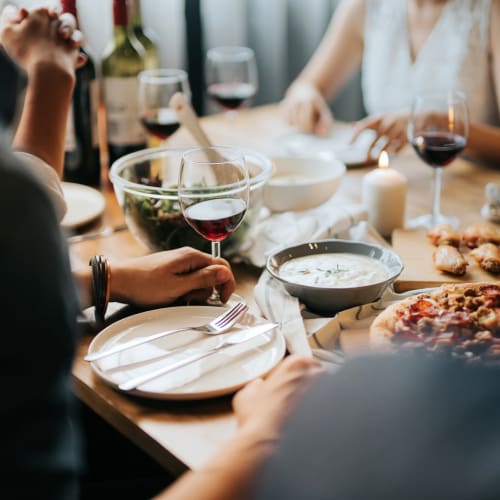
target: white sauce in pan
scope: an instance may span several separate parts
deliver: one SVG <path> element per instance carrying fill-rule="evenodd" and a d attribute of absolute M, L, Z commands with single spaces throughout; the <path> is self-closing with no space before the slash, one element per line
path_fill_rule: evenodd
<path fill-rule="evenodd" d="M 353 287 L 371 284 L 385 280 L 388 276 L 388 272 L 385 266 L 377 260 L 367 256 L 347 253 L 325 253 L 296 258 L 283 263 L 279 269 L 279 275 L 287 281 L 303 285 L 334 288 Z"/>

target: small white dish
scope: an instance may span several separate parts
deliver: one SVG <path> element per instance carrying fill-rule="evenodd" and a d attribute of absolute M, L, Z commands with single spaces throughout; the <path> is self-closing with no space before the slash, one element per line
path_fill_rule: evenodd
<path fill-rule="evenodd" d="M 263 197 L 265 206 L 273 212 L 300 211 L 314 208 L 324 203 L 333 196 L 339 186 L 346 169 L 345 165 L 334 157 L 276 157 L 272 159 L 273 165 L 273 174 L 264 187 Z"/>
<path fill-rule="evenodd" d="M 62 182 L 62 188 L 67 206 L 67 211 L 61 223 L 62 226 L 68 228 L 75 228 L 89 223 L 101 215 L 105 208 L 105 200 L 102 194 L 97 190 L 88 186 L 76 183 Z"/>
<path fill-rule="evenodd" d="M 282 334 L 276 330 L 241 344 L 223 350 L 211 356 L 148 382 L 127 393 L 149 398 L 179 400 L 210 398 L 232 393 L 254 379 L 265 375 L 281 360 L 285 353 L 285 342 Z M 219 342 L 220 336 L 208 335 L 193 331 L 187 331 L 132 348 L 91 363 L 93 371 L 107 383 L 117 389 L 119 384 L 144 373 L 148 373 L 167 364 L 173 363 L 200 351 L 207 350 Z M 221 308 L 208 306 L 181 306 L 157 309 L 137 314 L 120 320 L 101 331 L 93 340 L 89 347 L 89 353 L 107 349 L 117 344 L 167 329 L 205 323 L 221 313 Z M 262 321 L 248 312 L 241 322 L 229 332 L 257 324 Z"/>

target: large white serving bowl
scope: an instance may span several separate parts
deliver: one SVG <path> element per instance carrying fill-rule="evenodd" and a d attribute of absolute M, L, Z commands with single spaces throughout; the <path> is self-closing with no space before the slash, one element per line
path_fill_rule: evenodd
<path fill-rule="evenodd" d="M 346 165 L 334 157 L 325 156 L 317 157 L 278 157 L 272 158 L 273 166 L 273 174 L 264 187 L 264 205 L 274 212 L 297 211 L 312 209 L 324 203 L 335 194 L 346 171 Z"/>

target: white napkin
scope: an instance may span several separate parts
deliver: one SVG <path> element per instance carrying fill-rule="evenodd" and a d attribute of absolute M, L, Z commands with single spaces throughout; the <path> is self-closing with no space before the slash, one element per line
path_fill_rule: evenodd
<path fill-rule="evenodd" d="M 263 316 L 272 321 L 280 324 L 281 332 L 285 339 L 288 352 L 305 356 L 315 356 L 326 361 L 336 363 L 341 355 L 336 349 L 339 331 L 335 317 L 324 317 L 318 316 L 308 311 L 300 304 L 298 299 L 289 295 L 283 285 L 273 277 L 265 270 L 261 275 L 254 291 L 255 300 Z"/>
<path fill-rule="evenodd" d="M 321 360 L 336 364 L 341 364 L 343 360 L 343 355 L 338 349 L 338 341 L 341 329 L 339 314 L 332 317 L 319 316 L 306 310 L 296 297 L 291 296 L 286 290 L 282 283 L 275 279 L 265 270 L 261 275 L 254 290 L 254 297 L 262 315 L 269 320 L 280 324 L 289 352 L 305 356 L 314 356 Z M 361 222 L 352 228 L 346 238 L 355 240 L 387 245 L 385 241 L 374 229 L 365 222 Z"/>
<path fill-rule="evenodd" d="M 267 256 L 281 248 L 305 242 L 328 238 L 345 237 L 345 232 L 360 222 L 367 219 L 367 213 L 363 205 L 341 202 L 335 196 L 320 206 L 310 210 L 298 212 L 288 212 L 271 214 L 266 211 L 248 233 L 245 241 L 238 250 L 238 257 L 258 267 L 265 267 Z"/>

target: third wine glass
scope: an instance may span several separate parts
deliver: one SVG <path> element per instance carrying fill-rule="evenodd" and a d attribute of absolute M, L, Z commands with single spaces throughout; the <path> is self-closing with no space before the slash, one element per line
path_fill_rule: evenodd
<path fill-rule="evenodd" d="M 460 154 L 467 144 L 469 122 L 467 105 L 465 95 L 457 91 L 424 94 L 417 96 L 413 104 L 408 124 L 408 139 L 419 157 L 428 165 L 433 168 L 433 208 L 432 213 L 414 218 L 407 223 L 409 228 L 423 227 L 428 229 L 446 223 L 458 228 L 459 222 L 457 218 L 444 216 L 440 210 L 441 182 L 443 168 L 451 164 L 454 159 Z"/>
<path fill-rule="evenodd" d="M 206 58 L 206 79 L 208 96 L 227 112 L 227 116 L 231 117 L 235 115 L 236 111 L 248 103 L 257 91 L 258 85 L 257 69 L 254 51 L 247 47 L 227 46 L 229 47 L 218 47 L 208 50 Z"/>

